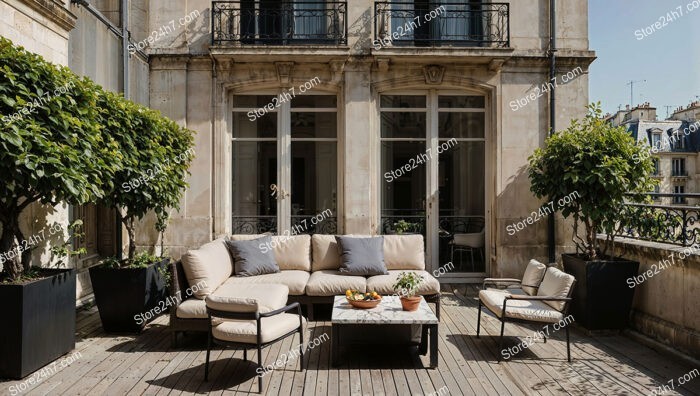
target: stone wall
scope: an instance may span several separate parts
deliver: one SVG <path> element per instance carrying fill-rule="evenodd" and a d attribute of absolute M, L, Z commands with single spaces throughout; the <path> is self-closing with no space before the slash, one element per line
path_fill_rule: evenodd
<path fill-rule="evenodd" d="M 622 238 L 617 238 L 616 243 L 615 255 L 640 262 L 638 281 L 629 282 L 635 289 L 631 326 L 635 330 L 691 356 L 700 356 L 700 312 L 696 300 L 700 294 L 700 246 L 688 248 L 673 245 Z"/>

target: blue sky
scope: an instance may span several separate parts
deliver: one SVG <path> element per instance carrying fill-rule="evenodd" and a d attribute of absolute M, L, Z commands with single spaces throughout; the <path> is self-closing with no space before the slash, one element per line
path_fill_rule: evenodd
<path fill-rule="evenodd" d="M 589 0 L 589 29 L 590 47 L 598 57 L 590 67 L 590 101 L 602 101 L 604 112 L 616 112 L 619 104 L 623 107 L 630 102 L 630 87 L 626 84 L 631 80 L 647 80 L 634 85 L 634 105 L 649 101 L 656 108 L 659 119 L 664 119 L 667 113 L 665 106 L 685 106 L 700 96 L 700 0 Z M 648 27 L 658 22 L 663 24 L 665 18 L 667 24 L 660 29 Z M 679 5 L 683 11 L 683 15 L 677 17 Z M 647 31 L 656 30 L 648 36 L 641 31 Z M 689 12 L 687 7 L 690 2 L 690 7 L 699 6 Z M 669 15 L 674 10 L 677 14 Z"/>

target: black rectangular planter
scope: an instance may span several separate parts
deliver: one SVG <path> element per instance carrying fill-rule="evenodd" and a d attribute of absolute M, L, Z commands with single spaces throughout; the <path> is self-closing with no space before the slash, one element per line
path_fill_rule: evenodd
<path fill-rule="evenodd" d="M 21 379 L 75 348 L 76 302 L 76 274 L 74 269 L 43 269 L 48 277 L 23 284 L 0 284 L 0 301 L 2 301 L 4 319 L 0 328 L 0 378 Z"/>
<path fill-rule="evenodd" d="M 587 261 L 577 255 L 563 254 L 562 258 L 565 272 L 571 274 L 578 280 L 573 292 L 571 306 L 571 312 L 576 322 L 589 330 L 621 330 L 627 327 L 635 289 L 629 287 L 626 279 L 636 276 L 639 266 L 638 262 L 617 258 L 613 261 Z"/>
<path fill-rule="evenodd" d="M 118 269 L 96 266 L 89 269 L 91 282 L 103 329 L 107 332 L 119 333 L 130 332 L 140 332 L 148 321 L 157 315 L 151 316 L 154 312 L 150 310 L 163 305 L 168 296 L 167 286 L 158 271 L 159 268 L 166 269 L 170 259 L 166 259 L 160 262 L 152 264 L 145 268 L 134 268 Z"/>

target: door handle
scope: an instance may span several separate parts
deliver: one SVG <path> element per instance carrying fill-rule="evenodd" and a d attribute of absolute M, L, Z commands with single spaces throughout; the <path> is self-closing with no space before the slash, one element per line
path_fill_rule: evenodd
<path fill-rule="evenodd" d="M 272 190 L 271 196 L 275 198 L 275 195 L 277 200 L 281 200 L 285 198 L 290 196 L 289 192 L 282 188 L 280 188 L 275 184 L 271 184 L 270 187 L 271 192 Z"/>

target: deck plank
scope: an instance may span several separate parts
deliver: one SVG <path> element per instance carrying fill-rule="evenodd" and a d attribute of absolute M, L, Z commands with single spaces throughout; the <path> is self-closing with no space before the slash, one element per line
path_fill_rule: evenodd
<path fill-rule="evenodd" d="M 695 368 L 680 360 L 640 344 L 624 335 L 588 336 L 573 325 L 571 330 L 572 363 L 566 362 L 566 347 L 563 330 L 550 335 L 546 344 L 538 341 L 508 360 L 498 364 L 496 358 L 500 322 L 489 314 L 482 315 L 482 337 L 476 338 L 477 301 L 473 299 L 478 289 L 473 286 L 443 285 L 442 310 L 440 329 L 439 367 L 435 370 L 427 368 L 429 356 L 419 356 L 415 349 L 388 350 L 383 347 L 346 351 L 341 367 L 330 367 L 330 322 L 326 320 L 310 322 L 305 332 L 306 343 L 323 335 L 329 338 L 314 349 L 305 348 L 304 371 L 298 371 L 298 358 L 288 359 L 284 367 L 278 367 L 264 378 L 264 395 L 424 395 L 447 390 L 449 394 L 478 395 L 649 394 L 660 384 L 683 375 Z M 139 335 L 109 335 L 102 332 L 98 312 L 94 306 L 78 312 L 76 324 L 76 349 L 70 353 L 81 352 L 79 359 L 26 390 L 21 395 L 123 395 L 186 395 L 201 394 L 224 395 L 248 395 L 257 393 L 256 352 L 250 350 L 248 362 L 243 361 L 243 352 L 217 347 L 212 348 L 210 381 L 203 381 L 206 338 L 202 335 L 186 335 L 176 349 L 171 347 L 167 315 L 158 317 Z M 283 354 L 288 354 L 299 342 L 298 334 L 263 349 L 263 363 L 272 364 Z M 506 328 L 506 346 L 514 346 L 536 331 L 536 327 L 507 323 Z M 674 393 L 700 396 L 700 378 L 681 386 L 677 384 Z M 22 381 L 3 381 L 0 387 L 18 386 Z M 459 290 L 459 295 L 451 294 L 454 289 Z"/>

